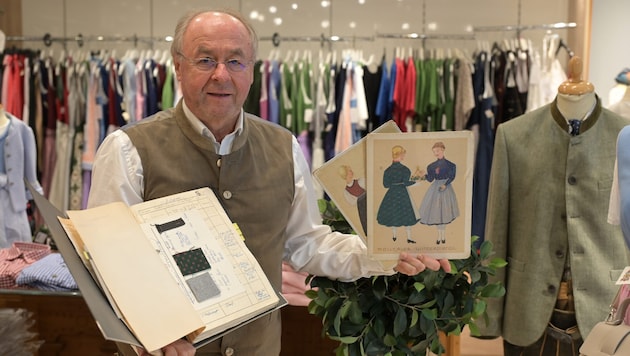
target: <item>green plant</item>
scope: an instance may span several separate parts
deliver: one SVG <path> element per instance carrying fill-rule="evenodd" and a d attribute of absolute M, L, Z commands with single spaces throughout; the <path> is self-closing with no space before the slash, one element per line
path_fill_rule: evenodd
<path fill-rule="evenodd" d="M 340 345 L 336 350 L 337 355 L 392 355 L 426 355 L 427 350 L 439 355 L 446 351 L 439 340 L 439 333 L 458 335 L 467 324 L 472 335 L 479 335 L 476 320 L 486 321 L 486 298 L 504 296 L 505 290 L 501 284 L 489 282 L 488 277 L 507 264 L 502 258 L 492 258 L 492 244 L 485 240 L 477 251 L 473 248 L 469 257 L 461 260 L 451 260 L 451 272 L 425 270 L 414 277 L 401 274 L 363 278 L 353 282 L 341 282 L 324 277 L 310 276 L 308 282 L 314 289 L 307 292 L 307 296 L 312 299 L 308 307 L 309 312 L 322 318 L 323 327 L 322 333 L 333 340 L 339 341 Z M 325 222 L 341 232 L 351 230 L 332 202 L 320 200 L 319 207 Z"/>

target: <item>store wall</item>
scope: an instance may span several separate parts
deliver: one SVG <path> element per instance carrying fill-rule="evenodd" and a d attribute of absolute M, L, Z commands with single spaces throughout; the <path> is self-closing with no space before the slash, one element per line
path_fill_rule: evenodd
<path fill-rule="evenodd" d="M 257 11 L 259 17 L 253 21 L 261 37 L 260 55 L 265 56 L 274 48 L 270 39 L 275 32 L 282 37 L 313 37 L 313 42 L 281 40 L 279 48 L 285 55 L 291 50 L 340 50 L 348 48 L 360 49 L 367 55 L 392 54 L 395 47 L 414 48 L 459 48 L 474 51 L 482 41 L 490 42 L 516 38 L 517 32 L 506 27 L 539 25 L 568 21 L 569 0 L 364 0 L 332 0 L 330 6 L 322 8 L 320 0 L 240 0 L 236 1 L 202 0 L 169 1 L 149 0 L 128 1 L 124 0 L 22 0 L 22 36 L 39 38 L 48 33 L 57 38 L 72 38 L 79 34 L 88 37 L 97 35 L 108 36 L 148 38 L 169 36 L 172 32 L 177 18 L 188 9 L 209 6 L 230 7 L 248 14 Z M 86 42 L 81 49 L 110 49 L 125 50 L 130 48 L 163 50 L 168 48 L 168 42 L 99 42 L 91 40 Z M 473 36 L 475 38 L 423 40 L 385 38 L 381 35 L 403 35 L 415 32 L 431 36 L 437 34 Z M 45 47 L 41 41 L 31 41 L 21 46 L 30 48 L 47 48 L 54 51 L 80 49 L 75 42 L 55 42 L 49 47 Z M 521 32 L 522 37 L 530 39 L 535 47 L 540 47 L 541 41 L 547 30 L 533 29 Z M 340 36 L 344 41 L 331 44 L 318 40 L 322 35 L 327 38 L 333 35 Z M 498 26 L 507 30 L 485 31 L 481 27 Z M 555 30 L 564 39 L 568 30 Z M 280 25 L 273 22 L 277 17 L 283 19 Z M 294 2 L 298 5 L 296 10 L 291 7 Z M 269 9 L 275 5 L 275 13 Z"/>
<path fill-rule="evenodd" d="M 592 14 L 592 36 L 590 56 L 590 69 L 588 78 L 593 84 L 604 103 L 608 103 L 610 90 L 616 85 L 614 79 L 620 71 L 626 68 L 630 68 L 630 47 L 628 43 L 628 33 L 630 33 L 630 23 L 627 17 L 630 12 L 630 0 L 594 0 Z"/>

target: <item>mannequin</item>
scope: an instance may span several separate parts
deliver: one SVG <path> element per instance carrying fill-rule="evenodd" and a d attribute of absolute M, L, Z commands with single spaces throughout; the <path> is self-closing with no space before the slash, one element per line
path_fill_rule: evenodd
<path fill-rule="evenodd" d="M 594 90 L 594 86 L 589 82 L 582 80 L 582 62 L 579 57 L 575 56 L 570 59 L 568 67 L 569 71 L 569 78 L 558 87 L 558 94 L 556 98 L 557 108 L 570 126 L 570 120 L 577 120 L 582 121 L 587 118 L 594 109 L 597 102 L 597 98 Z"/>
<path fill-rule="evenodd" d="M 609 91 L 609 96 L 608 109 L 617 113 L 623 116 L 630 118 L 630 69 L 625 68 L 622 72 L 618 74 L 615 80 L 617 84 Z"/>
<path fill-rule="evenodd" d="M 603 107 L 592 85 L 582 79 L 581 60 L 575 56 L 569 63 L 570 78 L 559 86 L 554 101 L 497 126 L 488 197 L 485 238 L 493 243 L 496 257 L 507 259 L 508 266 L 492 278 L 492 282 L 501 282 L 506 288 L 505 297 L 488 300 L 489 325 L 478 325 L 482 336 L 502 336 L 504 341 L 504 355 L 576 355 L 582 340 L 607 311 L 607 306 L 618 291 L 614 282 L 625 266 L 630 264 L 630 255 L 619 226 L 608 225 L 606 217 L 610 196 L 610 183 L 614 168 L 616 139 L 621 129 L 630 123 L 627 119 Z M 570 119 L 577 119 L 581 124 L 576 131 L 568 124 Z"/>
<path fill-rule="evenodd" d="M 33 242 L 32 235 L 26 209 L 28 201 L 32 198 L 27 190 L 24 181 L 28 181 L 37 191 L 43 194 L 43 190 L 37 178 L 36 171 L 36 146 L 35 139 L 32 129 L 25 123 L 4 110 L 0 106 L 0 244 L 0 248 L 9 248 L 16 242 Z"/>

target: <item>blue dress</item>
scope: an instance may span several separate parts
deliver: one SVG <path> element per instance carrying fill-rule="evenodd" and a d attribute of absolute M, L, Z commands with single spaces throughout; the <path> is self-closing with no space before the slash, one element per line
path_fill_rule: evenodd
<path fill-rule="evenodd" d="M 450 223 L 459 216 L 459 210 L 456 196 L 451 184 L 455 177 L 456 173 L 456 165 L 444 158 L 439 159 L 427 166 L 427 172 L 425 177 L 428 182 L 432 182 L 424 197 L 419 210 L 420 223 L 427 225 L 441 225 Z M 442 185 L 446 187 L 444 190 L 439 190 Z"/>
<path fill-rule="evenodd" d="M 384 171 L 383 178 L 383 186 L 388 189 L 380 204 L 377 215 L 377 222 L 382 225 L 390 227 L 407 226 L 415 225 L 417 221 L 411 199 L 406 187 L 415 184 L 415 181 L 410 180 L 411 172 L 409 168 L 399 162 L 394 162 Z"/>

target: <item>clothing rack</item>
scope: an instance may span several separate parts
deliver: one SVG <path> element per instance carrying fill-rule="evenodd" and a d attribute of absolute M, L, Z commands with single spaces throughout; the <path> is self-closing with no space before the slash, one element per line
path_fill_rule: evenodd
<path fill-rule="evenodd" d="M 274 47 L 279 47 L 282 42 L 320 42 L 320 47 L 323 48 L 324 44 L 332 45 L 332 43 L 339 42 L 352 42 L 354 47 L 354 43 L 359 40 L 362 41 L 374 41 L 374 37 L 364 36 L 353 36 L 349 37 L 331 36 L 326 36 L 322 34 L 318 36 L 282 36 L 276 32 L 271 36 L 267 36 L 259 37 L 259 40 L 264 41 L 271 41 Z"/>
<path fill-rule="evenodd" d="M 46 33 L 43 37 L 31 36 L 6 36 L 6 41 L 33 42 L 42 41 L 46 47 L 50 47 L 53 42 L 61 42 L 65 45 L 70 42 L 75 42 L 80 48 L 87 42 L 133 42 L 135 47 L 140 43 L 144 43 L 152 45 L 153 43 L 162 41 L 165 42 L 171 42 L 173 38 L 169 36 L 165 37 L 143 37 L 135 35 L 131 36 L 111 36 L 95 35 L 85 36 L 79 33 L 75 36 L 69 37 L 57 37 L 53 36 L 49 33 Z"/>
<path fill-rule="evenodd" d="M 432 40 L 432 39 L 447 40 L 451 39 L 454 40 L 475 40 L 475 34 L 420 34 L 416 33 L 400 34 L 393 34 L 377 33 L 375 37 L 377 38 L 400 39 L 409 39 Z"/>
<path fill-rule="evenodd" d="M 501 32 L 516 31 L 518 37 L 520 37 L 521 32 L 529 30 L 548 30 L 563 29 L 574 28 L 578 25 L 574 22 L 559 22 L 557 23 L 546 24 L 530 25 L 515 25 L 493 26 L 481 26 L 473 28 L 473 32 Z"/>

